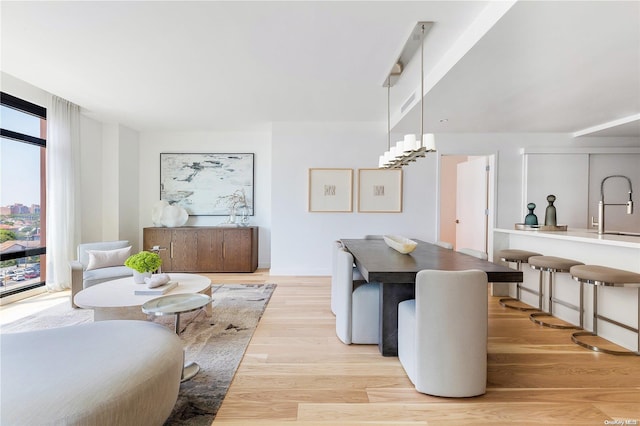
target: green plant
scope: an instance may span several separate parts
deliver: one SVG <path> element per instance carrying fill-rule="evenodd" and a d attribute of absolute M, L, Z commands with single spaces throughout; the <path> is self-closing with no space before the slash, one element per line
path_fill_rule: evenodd
<path fill-rule="evenodd" d="M 142 251 L 138 253 L 130 256 L 125 262 L 125 266 L 135 270 L 141 273 L 148 272 L 152 272 L 156 270 L 161 266 L 162 262 L 161 258 L 158 254 L 146 251 Z"/>

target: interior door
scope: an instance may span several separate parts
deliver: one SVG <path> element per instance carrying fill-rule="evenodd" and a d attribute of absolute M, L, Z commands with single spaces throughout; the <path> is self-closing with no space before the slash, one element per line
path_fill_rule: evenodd
<path fill-rule="evenodd" d="M 488 162 L 487 157 L 470 157 L 469 161 L 457 164 L 456 212 L 456 249 L 463 248 L 469 248 L 487 252 L 487 220 L 488 198 Z"/>

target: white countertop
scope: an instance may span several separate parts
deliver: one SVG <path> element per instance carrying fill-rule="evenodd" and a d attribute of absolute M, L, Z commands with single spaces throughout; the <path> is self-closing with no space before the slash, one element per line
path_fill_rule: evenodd
<path fill-rule="evenodd" d="M 613 235 L 609 234 L 599 235 L 596 230 L 586 229 L 569 229 L 566 231 L 550 231 L 528 230 L 522 230 L 495 228 L 493 232 L 503 233 L 542 238 L 567 240 L 579 242 L 624 247 L 635 248 L 640 249 L 640 236 Z"/>

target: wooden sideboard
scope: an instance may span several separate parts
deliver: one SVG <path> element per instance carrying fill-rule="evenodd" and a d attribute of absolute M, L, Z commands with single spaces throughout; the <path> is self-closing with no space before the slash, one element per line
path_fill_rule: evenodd
<path fill-rule="evenodd" d="M 257 269 L 258 259 L 258 227 L 178 227 L 174 228 L 154 227 L 143 228 L 143 250 L 149 250 L 155 246 L 159 246 L 163 272 L 253 272 Z"/>

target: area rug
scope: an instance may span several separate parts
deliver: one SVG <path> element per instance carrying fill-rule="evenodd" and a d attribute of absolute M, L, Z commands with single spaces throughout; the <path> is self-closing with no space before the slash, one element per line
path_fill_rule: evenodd
<path fill-rule="evenodd" d="M 181 338 L 185 344 L 185 358 L 186 362 L 195 361 L 200 365 L 200 371 L 194 378 L 181 384 L 177 402 L 165 426 L 181 425 L 196 426 L 211 424 L 222 402 L 254 331 L 275 288 L 275 284 L 227 284 L 213 287 L 213 313 L 211 317 L 206 316 L 202 310 L 181 315 Z M 0 331 L 6 333 L 67 326 L 92 321 L 92 310 L 71 309 L 68 303 L 62 303 L 36 314 L 3 326 Z M 174 331 L 173 317 L 158 317 L 149 319 L 162 324 Z"/>

